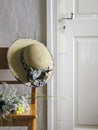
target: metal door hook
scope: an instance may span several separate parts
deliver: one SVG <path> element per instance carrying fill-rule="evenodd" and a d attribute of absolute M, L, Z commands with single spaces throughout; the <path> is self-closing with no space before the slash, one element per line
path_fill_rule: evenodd
<path fill-rule="evenodd" d="M 65 13 L 67 14 L 62 17 L 63 20 L 67 19 L 68 20 L 72 20 L 73 18 L 73 13 Z"/>

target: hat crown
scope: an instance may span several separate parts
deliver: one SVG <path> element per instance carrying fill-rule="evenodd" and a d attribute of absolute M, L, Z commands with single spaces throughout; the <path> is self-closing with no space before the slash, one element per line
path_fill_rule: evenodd
<path fill-rule="evenodd" d="M 42 43 L 37 43 L 39 44 L 33 44 L 29 45 L 24 48 L 24 57 L 25 63 L 26 63 L 28 67 L 33 67 L 37 69 L 41 69 L 41 70 L 45 69 L 51 64 L 52 67 L 53 65 L 52 64 L 54 63 L 50 62 L 52 63 L 49 62 L 53 60 L 52 59 L 51 55 L 48 50 Z"/>

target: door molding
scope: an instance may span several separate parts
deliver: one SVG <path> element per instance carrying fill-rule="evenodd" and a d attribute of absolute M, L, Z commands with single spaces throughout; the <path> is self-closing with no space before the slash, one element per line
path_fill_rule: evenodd
<path fill-rule="evenodd" d="M 55 130 L 59 129 L 57 127 L 57 103 L 56 98 L 57 100 L 56 96 L 57 98 L 57 69 L 56 64 L 57 66 L 56 62 L 57 64 L 57 46 L 56 42 L 57 44 L 57 39 L 56 35 L 57 31 L 57 13 L 56 15 L 57 11 L 57 1 L 55 0 L 46 0 L 46 8 L 47 14 L 46 18 L 47 24 L 47 46 L 53 55 L 54 59 L 55 67 L 54 73 L 51 79 L 48 84 L 47 91 L 47 95 L 51 96 L 51 100 L 48 100 L 47 103 L 47 130 Z"/>

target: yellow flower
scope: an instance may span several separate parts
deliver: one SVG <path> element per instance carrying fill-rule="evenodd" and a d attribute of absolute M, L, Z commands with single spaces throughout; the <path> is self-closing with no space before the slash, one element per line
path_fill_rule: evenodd
<path fill-rule="evenodd" d="M 22 104 L 19 103 L 17 109 L 15 110 L 15 114 L 22 114 L 24 112 L 24 108 L 23 108 Z"/>

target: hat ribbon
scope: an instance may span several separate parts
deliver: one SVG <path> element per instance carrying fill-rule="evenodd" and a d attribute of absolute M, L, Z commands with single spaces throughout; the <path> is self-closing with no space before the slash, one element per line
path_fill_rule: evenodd
<path fill-rule="evenodd" d="M 24 50 L 23 50 L 20 55 L 20 60 L 24 68 L 27 72 L 27 80 L 34 86 L 39 87 L 43 86 L 47 83 L 47 79 L 49 75 L 49 72 L 53 70 L 54 69 L 49 69 L 49 65 L 46 69 L 43 70 L 37 69 L 33 67 L 29 67 L 25 62 L 24 57 Z"/>

